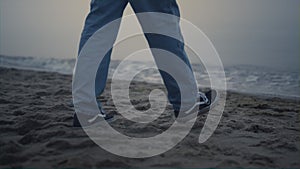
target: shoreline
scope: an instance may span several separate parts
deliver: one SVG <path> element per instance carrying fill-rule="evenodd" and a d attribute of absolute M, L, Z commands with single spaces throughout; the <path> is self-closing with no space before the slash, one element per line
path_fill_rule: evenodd
<path fill-rule="evenodd" d="M 72 76 L 56 73 L 35 71 L 29 70 L 9 69 L 0 67 L 0 112 L 0 168 L 120 168 L 157 168 L 238 168 L 300 168 L 300 163 L 298 159 L 300 155 L 300 121 L 299 116 L 300 108 L 299 99 L 292 100 L 279 97 L 264 97 L 228 91 L 225 109 L 218 127 L 210 139 L 202 144 L 198 144 L 198 138 L 207 115 L 200 115 L 189 134 L 176 146 L 163 154 L 154 157 L 142 159 L 131 159 L 117 156 L 110 153 L 97 146 L 82 130 L 72 128 L 74 110 L 67 105 L 72 98 L 71 93 Z M 116 130 L 131 136 L 140 137 L 153 136 L 163 132 L 172 125 L 172 109 L 167 108 L 160 118 L 147 125 L 141 125 L 128 121 L 118 113 L 113 103 L 109 90 L 110 86 L 108 81 L 106 90 L 100 98 L 106 111 L 110 113 L 115 113 L 117 118 L 111 125 Z M 139 110 L 147 110 L 149 106 L 148 95 L 150 91 L 157 87 L 161 88 L 161 85 L 136 82 L 132 82 L 130 97 L 133 104 Z"/>
<path fill-rule="evenodd" d="M 300 100 L 300 96 L 292 95 L 285 95 L 269 93 L 253 93 L 240 91 L 232 89 L 227 89 L 227 92 L 232 93 L 240 94 L 245 95 L 253 96 L 256 97 L 260 97 L 264 99 L 271 98 L 279 98 L 286 99 L 294 101 L 296 101 Z M 72 76 L 71 74 L 61 72 L 51 71 L 52 70 L 47 71 L 43 69 L 35 68 L 30 68 L 14 66 L 5 66 L 1 65 L 0 68 L 16 70 L 21 70 L 37 72 L 46 73 L 56 73 L 61 75 Z M 152 84 L 156 85 L 160 85 L 162 84 L 154 83 Z M 111 79 L 106 79 L 109 81 L 111 81 Z M 135 81 L 138 82 L 142 82 L 140 81 Z"/>
<path fill-rule="evenodd" d="M 264 67 L 257 65 L 235 65 L 228 65 L 223 68 L 226 74 L 227 86 L 227 90 L 260 95 L 271 95 L 287 97 L 300 97 L 299 74 L 299 70 L 282 70 L 269 67 Z M 0 55 L 0 67 L 3 66 L 9 68 L 39 70 L 49 72 L 59 72 L 59 73 L 72 75 L 74 66 L 76 61 L 75 58 L 55 58 L 57 57 L 50 58 L 36 57 L 6 56 Z M 161 79 L 157 71 L 151 70 L 146 70 L 148 71 L 139 73 L 137 80 L 146 81 L 150 81 L 153 83 L 162 83 Z M 194 63 L 193 67 L 197 81 L 203 84 L 209 84 L 208 76 L 199 64 Z M 136 67 L 143 66 L 147 66 L 148 62 L 135 61 L 129 65 L 125 73 L 136 73 Z M 110 64 L 109 77 L 110 79 L 120 60 L 117 59 L 113 59 Z"/>

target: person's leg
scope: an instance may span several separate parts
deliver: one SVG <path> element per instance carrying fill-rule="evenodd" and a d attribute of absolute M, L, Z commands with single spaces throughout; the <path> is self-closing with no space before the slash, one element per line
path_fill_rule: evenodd
<path fill-rule="evenodd" d="M 80 42 L 79 47 L 79 52 L 77 53 L 80 53 L 83 47 L 91 36 L 102 27 L 111 22 L 122 17 L 123 13 L 124 10 L 128 2 L 127 0 L 116 0 L 118 1 L 110 0 L 93 0 L 91 1 L 90 12 L 86 19 L 84 28 L 82 33 Z M 105 56 L 99 66 L 96 77 L 95 84 L 95 90 L 96 96 L 98 96 L 102 94 L 105 88 L 109 66 L 112 49 Z M 112 35 L 111 38 L 114 38 L 113 42 L 117 36 L 119 28 L 119 24 L 117 27 L 114 27 L 114 30 L 111 30 Z M 101 105 L 99 101 L 99 108 L 101 108 Z M 113 46 L 113 44 L 110 45 Z M 101 47 L 100 45 L 99 48 Z"/>
<path fill-rule="evenodd" d="M 142 17 L 138 17 L 139 21 L 140 22 L 145 33 L 145 36 L 149 44 L 150 48 L 156 48 L 164 50 L 171 52 L 180 58 L 187 66 L 186 68 L 192 69 L 190 62 L 184 49 L 184 44 L 183 39 L 180 28 L 179 21 L 180 14 L 178 6 L 175 0 L 165 0 L 161 1 L 153 0 L 128 0 L 136 13 L 153 12 L 163 13 L 171 15 L 175 17 L 167 17 L 163 14 L 160 16 L 156 14 L 147 16 L 147 14 Z M 160 71 L 163 80 L 168 92 L 168 98 L 174 109 L 178 111 L 182 105 L 181 101 L 181 97 L 179 87 L 175 80 L 170 75 L 163 71 Z M 190 72 L 192 73 L 181 74 L 185 80 L 185 87 L 195 88 L 195 91 L 191 91 L 191 96 L 182 101 L 192 103 L 197 99 L 197 88 L 195 79 L 192 71 L 184 71 L 182 67 L 178 67 L 184 72 Z M 161 53 L 156 50 L 152 50 L 153 55 L 158 66 L 159 65 Z M 156 31 L 159 30 L 163 34 L 167 32 L 175 36 L 177 38 L 172 38 L 168 36 L 150 33 L 152 30 Z M 189 108 L 192 105 L 188 105 Z M 169 65 L 172 66 L 177 66 L 175 65 Z"/>

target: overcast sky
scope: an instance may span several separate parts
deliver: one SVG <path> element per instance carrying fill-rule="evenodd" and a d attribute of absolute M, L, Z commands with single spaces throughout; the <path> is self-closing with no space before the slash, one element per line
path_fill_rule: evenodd
<path fill-rule="evenodd" d="M 189 20 L 205 32 L 212 41 L 219 53 L 225 65 L 240 64 L 250 64 L 268 66 L 288 70 L 299 70 L 300 60 L 299 46 L 300 35 L 299 18 L 300 0 L 178 0 L 181 10 L 182 17 Z M 84 20 L 89 8 L 89 0 L 0 0 L 0 53 L 1 55 L 47 57 L 76 58 L 78 43 Z M 125 14 L 130 14 L 132 9 L 128 8 Z"/>

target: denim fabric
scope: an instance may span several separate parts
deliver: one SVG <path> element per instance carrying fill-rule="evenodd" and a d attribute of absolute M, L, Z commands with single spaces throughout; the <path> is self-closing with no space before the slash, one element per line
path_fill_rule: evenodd
<path fill-rule="evenodd" d="M 180 17 L 180 13 L 176 0 L 91 0 L 90 12 L 86 19 L 80 42 L 79 51 L 80 52 L 84 45 L 91 36 L 98 30 L 105 25 L 113 21 L 122 17 L 124 9 L 129 2 L 135 13 L 152 12 L 157 12 L 169 14 L 174 15 Z M 166 50 L 173 53 L 180 58 L 191 68 L 190 62 L 184 49 L 183 37 L 182 42 L 167 36 L 149 33 L 145 33 L 145 36 L 149 44 L 150 48 L 157 48 L 161 49 Z M 167 89 L 168 93 L 168 98 L 170 102 L 175 110 L 179 110 L 181 105 L 181 97 L 179 88 L 175 80 L 168 74 L 166 72 L 160 71 L 164 83 Z M 101 95 L 105 89 L 110 61 L 111 54 L 112 50 L 110 50 L 105 56 L 99 66 L 95 82 L 95 90 L 96 96 Z M 176 20 L 174 25 L 170 29 L 177 30 L 178 36 L 182 37 L 179 24 L 179 20 Z M 194 74 L 186 74 L 192 83 L 195 83 Z M 114 41 L 117 36 L 120 24 L 120 22 L 113 32 L 115 32 Z M 159 62 L 159 54 L 152 52 L 153 55 L 156 62 Z M 144 30 L 147 26 L 143 22 L 150 22 L 141 20 L 138 18 L 141 25 Z M 101 103 L 99 103 L 99 107 L 101 108 Z M 150 21 L 151 23 L 156 21 Z"/>

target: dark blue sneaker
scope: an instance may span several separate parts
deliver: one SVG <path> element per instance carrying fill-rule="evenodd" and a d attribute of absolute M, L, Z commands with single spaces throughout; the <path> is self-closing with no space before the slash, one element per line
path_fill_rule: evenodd
<path fill-rule="evenodd" d="M 199 108 L 198 115 L 208 113 L 211 108 L 215 106 L 219 98 L 218 92 L 217 91 L 212 89 L 207 92 L 203 93 L 199 93 L 200 97 L 200 103 Z"/>
<path fill-rule="evenodd" d="M 193 119 L 199 115 L 207 113 L 213 106 L 215 106 L 219 98 L 218 93 L 216 90 L 212 89 L 204 93 L 199 92 L 198 95 L 199 95 L 199 99 L 198 101 L 192 108 L 185 112 L 183 112 L 179 114 L 179 111 L 174 111 L 174 116 L 175 114 L 176 121 L 182 122 L 186 122 Z M 197 108 L 198 110 L 198 111 L 196 110 Z M 197 115 L 194 114 L 197 113 Z"/>
<path fill-rule="evenodd" d="M 114 115 L 112 114 L 106 114 L 102 112 L 100 114 L 94 115 L 88 115 L 75 113 L 74 116 L 73 123 L 73 127 L 80 128 L 90 127 L 91 126 L 97 123 L 101 122 L 105 121 L 104 120 L 108 122 L 112 122 L 114 119 Z M 79 119 L 80 117 L 80 121 Z"/>

